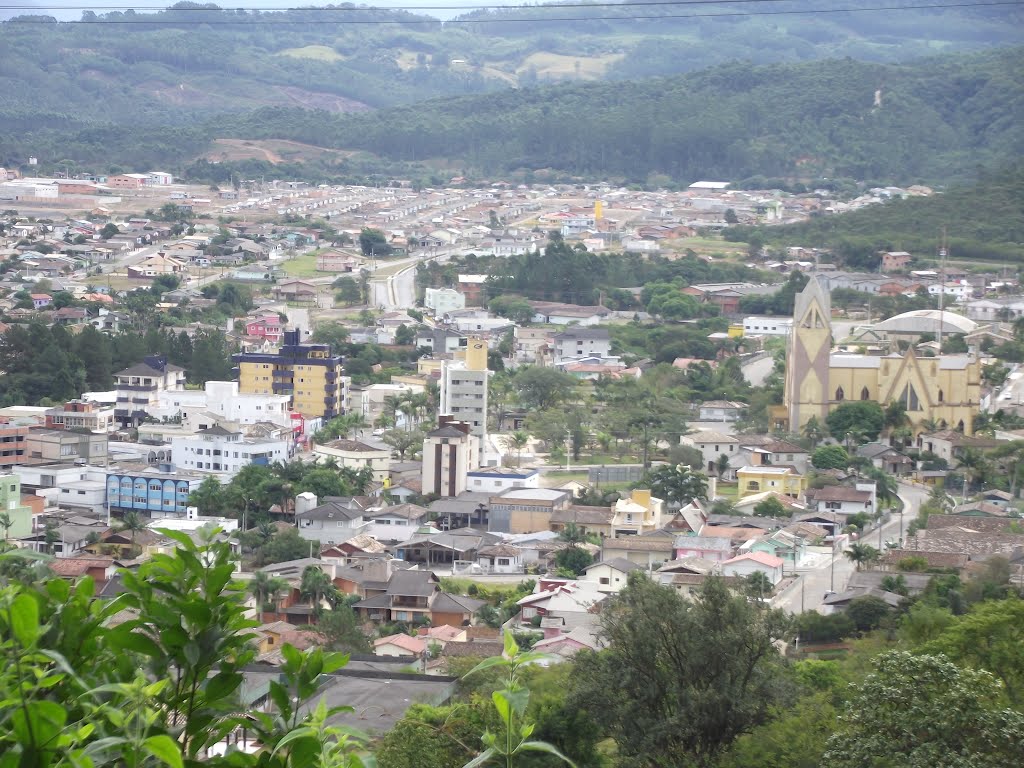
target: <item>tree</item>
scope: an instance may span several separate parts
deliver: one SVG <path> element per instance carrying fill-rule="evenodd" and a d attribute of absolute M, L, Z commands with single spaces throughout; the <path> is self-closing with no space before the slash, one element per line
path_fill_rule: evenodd
<path fill-rule="evenodd" d="M 764 572 L 756 571 L 747 575 L 744 579 L 743 589 L 748 596 L 760 600 L 764 600 L 765 596 L 772 593 L 774 586 L 768 576 Z"/>
<path fill-rule="evenodd" d="M 406 346 L 411 345 L 415 342 L 416 334 L 414 329 L 403 323 L 396 330 L 394 341 L 395 344 L 401 346 Z"/>
<path fill-rule="evenodd" d="M 927 653 L 943 655 L 960 665 L 985 670 L 996 676 L 1003 684 L 1009 704 L 1019 709 L 1024 700 L 1024 601 L 1017 599 L 996 600 L 976 604 L 969 614 L 955 618 L 944 612 L 944 619 L 948 622 L 941 632 L 922 649 Z"/>
<path fill-rule="evenodd" d="M 212 475 L 204 478 L 196 490 L 189 495 L 188 504 L 197 507 L 200 513 L 204 515 L 219 515 L 224 508 L 224 500 L 223 485 Z"/>
<path fill-rule="evenodd" d="M 323 609 L 324 599 L 333 605 L 338 600 L 338 592 L 330 576 L 319 567 L 310 565 L 303 570 L 299 591 L 301 599 L 309 600 L 312 606 L 314 616 L 319 617 Z"/>
<path fill-rule="evenodd" d="M 387 237 L 384 232 L 378 229 L 368 228 L 363 228 L 360 233 L 359 238 L 359 242 L 361 250 L 364 256 L 388 256 L 391 252 L 391 247 L 387 242 Z"/>
<path fill-rule="evenodd" d="M 0 525 L 4 530 L 4 542 L 6 543 L 9 537 L 9 530 L 14 524 L 12 517 L 8 512 L 5 511 L 0 514 Z"/>
<path fill-rule="evenodd" d="M 845 556 L 856 564 L 856 569 L 860 570 L 862 564 L 874 562 L 878 560 L 880 555 L 879 550 L 869 545 L 861 543 L 854 543 L 844 552 Z"/>
<path fill-rule="evenodd" d="M 407 454 L 412 457 L 422 448 L 424 436 L 423 432 L 419 430 L 399 430 L 393 429 L 387 431 L 381 436 L 381 440 L 391 447 L 395 453 L 397 453 L 400 461 L 404 461 Z"/>
<path fill-rule="evenodd" d="M 275 598 L 287 587 L 287 582 L 282 579 L 274 577 L 263 571 L 255 571 L 247 587 L 248 591 L 255 599 L 258 616 L 263 612 L 268 604 L 275 602 Z"/>
<path fill-rule="evenodd" d="M 108 240 L 119 234 L 120 231 L 116 225 L 111 222 L 104 225 L 99 234 L 103 240 Z"/>
<path fill-rule="evenodd" d="M 847 436 L 853 434 L 870 441 L 877 439 L 884 426 L 885 418 L 882 408 L 878 403 L 871 401 L 850 401 L 842 403 L 826 417 L 826 424 L 829 432 L 836 440 L 845 440 Z"/>
<path fill-rule="evenodd" d="M 817 469 L 847 469 L 850 465 L 850 457 L 846 450 L 840 445 L 828 445 L 818 448 L 811 456 L 811 463 Z"/>
<path fill-rule="evenodd" d="M 649 471 L 640 484 L 649 487 L 653 496 L 664 500 L 667 504 L 682 506 L 687 504 L 694 500 L 706 500 L 707 494 L 707 477 L 703 473 L 694 471 L 683 465 L 670 465 L 666 464 Z"/>
<path fill-rule="evenodd" d="M 577 381 L 570 375 L 554 368 L 531 366 L 520 369 L 513 378 L 513 383 L 518 393 L 520 402 L 525 406 L 539 410 L 551 409 L 568 399 Z"/>
<path fill-rule="evenodd" d="M 837 733 L 830 739 L 822 764 L 823 768 L 862 768 L 866 766 L 902 766 L 928 768 L 957 768 L 972 766 L 999 768 L 1019 765 L 1023 755 L 1021 747 L 1024 742 L 1024 713 L 1000 707 L 1001 687 L 994 677 L 986 671 L 960 668 L 942 656 L 920 655 L 894 651 L 883 654 L 874 661 L 875 671 L 856 690 L 856 694 L 848 703 Z"/>
<path fill-rule="evenodd" d="M 368 653 L 372 650 L 365 634 L 360 627 L 358 617 L 353 609 L 348 604 L 340 603 L 332 609 L 321 614 L 315 626 L 309 628 L 319 636 L 321 646 L 328 650 L 352 653 Z"/>
<path fill-rule="evenodd" d="M 593 564 L 594 558 L 588 551 L 582 548 L 569 546 L 557 551 L 555 555 L 555 563 L 559 571 L 563 571 L 571 578 L 577 578 L 588 567 Z"/>
<path fill-rule="evenodd" d="M 316 326 L 311 337 L 312 341 L 319 343 L 325 343 L 331 345 L 333 351 L 337 351 L 348 342 L 349 332 L 342 324 L 335 322 L 325 322 Z"/>
<path fill-rule="evenodd" d="M 872 595 L 866 595 L 852 599 L 845 612 L 856 630 L 862 633 L 877 629 L 889 617 L 891 612 L 887 603 L 881 599 Z"/>
<path fill-rule="evenodd" d="M 778 518 L 784 518 L 789 516 L 789 512 L 783 503 L 779 499 L 774 496 L 769 496 L 756 504 L 752 511 L 755 516 Z"/>
<path fill-rule="evenodd" d="M 133 510 L 129 510 L 124 515 L 117 530 L 129 532 L 132 547 L 134 550 L 137 534 L 147 529 L 147 525 L 138 512 Z"/>
<path fill-rule="evenodd" d="M 502 438 L 506 448 L 516 451 L 517 460 L 516 467 L 521 466 L 521 458 L 522 450 L 528 445 L 530 438 L 529 434 L 522 430 L 518 430 Z"/>
<path fill-rule="evenodd" d="M 311 556 L 311 553 L 319 552 L 319 542 L 304 540 L 296 528 L 287 528 L 276 533 L 261 547 L 257 555 L 257 564 L 264 565 L 292 560 Z"/>
<path fill-rule="evenodd" d="M 767 720 L 772 707 L 786 701 L 785 673 L 774 642 L 785 634 L 789 621 L 778 611 L 753 608 L 745 598 L 733 596 L 719 578 L 709 578 L 692 602 L 640 573 L 632 573 L 625 589 L 602 604 L 601 633 L 608 646 L 600 652 L 579 654 L 569 702 L 587 712 L 615 741 L 620 759 L 636 765 L 667 766 L 712 766 L 736 737 Z"/>
<path fill-rule="evenodd" d="M 488 310 L 495 314 L 508 319 L 521 326 L 529 325 L 535 313 L 533 308 L 526 299 L 515 296 L 498 296 L 491 299 L 488 303 Z"/>

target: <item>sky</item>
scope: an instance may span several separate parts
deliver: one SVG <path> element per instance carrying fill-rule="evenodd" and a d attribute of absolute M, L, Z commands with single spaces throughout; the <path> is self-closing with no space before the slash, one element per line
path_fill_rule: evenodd
<path fill-rule="evenodd" d="M 131 7 L 137 11 L 167 7 L 174 4 L 175 0 L 163 3 L 158 0 L 141 0 L 137 5 L 130 0 L 106 0 L 108 8 L 101 5 L 92 5 L 82 0 L 17 0 L 9 5 L 34 6 L 39 11 L 19 10 L 0 10 L 0 20 L 18 15 L 37 14 L 53 16 L 61 20 L 73 20 L 81 18 L 82 7 L 89 6 L 100 15 L 111 8 L 123 9 Z M 398 7 L 411 9 L 435 6 L 451 6 L 460 9 L 470 9 L 488 5 L 480 0 L 383 0 L 379 2 L 356 2 L 381 8 Z M 297 2 L 293 0 L 241 0 L 234 3 L 229 1 L 215 3 L 223 8 L 272 9 L 333 4 L 340 4 L 345 0 L 335 0 L 331 3 L 323 2 Z M 436 10 L 425 13 L 437 18 L 446 19 L 459 15 L 462 10 Z M 209 0 L 197 0 L 197 2 L 206 2 Z M 511 4 L 504 1 L 500 4 Z"/>

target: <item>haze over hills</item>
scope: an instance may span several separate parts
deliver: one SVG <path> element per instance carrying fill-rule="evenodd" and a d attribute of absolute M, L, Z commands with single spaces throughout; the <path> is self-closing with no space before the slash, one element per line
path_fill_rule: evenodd
<path fill-rule="evenodd" d="M 835 1 L 782 2 L 743 4 L 756 14 L 734 16 L 737 5 L 677 4 L 475 10 L 446 25 L 424 13 L 345 6 L 277 12 L 231 11 L 185 3 L 162 13 L 85 12 L 86 23 L 44 23 L 39 17 L 0 23 L 0 164 L 18 166 L 30 153 L 51 164 L 65 159 L 88 166 L 159 164 L 181 169 L 197 157 L 232 160 L 213 139 L 284 139 L 358 154 L 354 157 L 313 152 L 316 172 L 335 176 L 429 162 L 429 167 L 491 173 L 552 168 L 559 175 L 599 175 L 644 182 L 650 173 L 672 177 L 839 174 L 888 180 L 941 180 L 962 175 L 1015 149 L 1013 122 L 1020 112 L 1019 52 L 963 59 L 958 52 L 1024 41 L 1024 13 L 1019 5 L 842 13 Z M 943 56 L 920 65 L 896 65 L 939 50 Z M 797 62 L 846 57 L 870 62 L 841 61 L 802 67 Z M 274 151 L 256 149 L 251 156 L 279 163 Z M 339 116 L 417 104 L 378 115 Z M 701 68 L 738 60 L 745 62 L 700 73 Z M 623 81 L 669 74 L 668 80 Z M 299 151 L 282 159 L 311 159 Z"/>

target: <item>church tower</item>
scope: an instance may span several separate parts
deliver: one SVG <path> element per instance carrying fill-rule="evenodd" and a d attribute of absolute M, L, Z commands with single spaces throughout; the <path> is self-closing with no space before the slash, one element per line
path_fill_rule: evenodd
<path fill-rule="evenodd" d="M 831 397 L 829 390 L 829 373 L 832 336 L 830 322 L 830 297 L 813 275 L 803 290 L 795 298 L 794 321 L 787 345 L 784 400 L 788 418 L 788 427 L 791 432 L 799 432 L 813 415 L 823 427 Z"/>

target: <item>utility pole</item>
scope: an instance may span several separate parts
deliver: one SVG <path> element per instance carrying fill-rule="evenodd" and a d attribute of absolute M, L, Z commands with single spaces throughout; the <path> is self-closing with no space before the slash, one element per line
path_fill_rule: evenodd
<path fill-rule="evenodd" d="M 948 251 L 947 244 L 946 228 L 943 226 L 943 231 L 942 240 L 939 253 L 940 259 L 940 276 L 939 313 L 939 318 L 937 334 L 937 340 L 939 347 L 939 352 L 941 355 L 942 346 L 944 317 L 943 313 L 945 290 L 946 266 L 946 259 Z"/>

